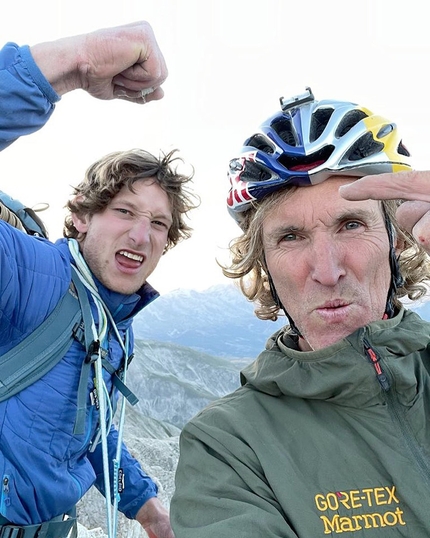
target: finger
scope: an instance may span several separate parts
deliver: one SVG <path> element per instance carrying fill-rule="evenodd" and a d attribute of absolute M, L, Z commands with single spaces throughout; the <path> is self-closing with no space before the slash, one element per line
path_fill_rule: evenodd
<path fill-rule="evenodd" d="M 116 82 L 132 89 L 142 88 L 142 84 L 157 87 L 164 83 L 168 75 L 168 69 L 163 55 L 156 43 L 154 38 L 147 48 L 142 48 L 139 52 L 139 56 L 135 58 L 134 63 L 130 64 L 117 74 L 114 79 Z"/>
<path fill-rule="evenodd" d="M 402 204 L 397 210 L 396 214 L 397 220 L 401 228 L 405 229 L 407 232 L 412 233 L 413 228 L 417 223 L 430 209 L 430 203 L 426 202 L 412 201 L 407 201 Z"/>
<path fill-rule="evenodd" d="M 418 243 L 422 246 L 427 253 L 430 253 L 430 212 L 426 212 L 413 228 L 412 230 L 412 234 L 415 238 Z"/>
<path fill-rule="evenodd" d="M 367 176 L 340 187 L 339 191 L 342 197 L 349 200 L 358 200 L 373 199 L 378 200 L 393 199 L 417 200 L 430 202 L 430 171 L 402 171 L 404 172 L 389 173 Z"/>
<path fill-rule="evenodd" d="M 113 79 L 115 83 L 131 89 L 139 90 L 143 87 L 159 87 L 164 83 L 168 75 L 167 68 L 153 62 L 152 66 L 148 64 L 149 60 L 145 60 L 144 62 L 136 64 L 116 75 Z"/>

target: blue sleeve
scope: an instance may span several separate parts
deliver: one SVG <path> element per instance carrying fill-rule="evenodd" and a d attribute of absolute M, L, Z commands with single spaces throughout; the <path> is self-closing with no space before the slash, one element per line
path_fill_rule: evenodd
<path fill-rule="evenodd" d="M 70 280 L 70 264 L 66 256 L 57 246 L 46 240 L 30 236 L 16 229 L 0 219 L 0 356 L 16 345 L 30 333 L 49 315 L 69 286 Z M 40 290 L 49 290 L 49 293 L 40 293 Z"/>
<path fill-rule="evenodd" d="M 121 467 L 124 473 L 124 487 L 119 504 L 120 511 L 129 519 L 135 519 L 136 514 L 146 501 L 157 496 L 158 488 L 151 478 L 143 471 L 138 461 L 132 457 L 124 443 L 122 446 Z M 96 476 L 95 487 L 104 495 L 105 491 L 104 484 L 103 468 L 102 449 L 100 442 L 93 453 L 89 453 L 88 457 L 94 469 Z M 108 436 L 109 462 L 115 457 L 118 437 L 118 432 L 113 426 Z M 110 466 L 110 475 L 112 478 L 112 466 Z M 113 490 L 112 483 L 111 484 L 111 490 Z"/>
<path fill-rule="evenodd" d="M 34 61 L 28 46 L 20 47 L 13 43 L 7 43 L 0 51 L 0 150 L 5 148 L 21 136 L 33 133 L 42 127 L 49 119 L 55 107 L 55 103 L 60 100 L 60 96 L 55 92 Z"/>

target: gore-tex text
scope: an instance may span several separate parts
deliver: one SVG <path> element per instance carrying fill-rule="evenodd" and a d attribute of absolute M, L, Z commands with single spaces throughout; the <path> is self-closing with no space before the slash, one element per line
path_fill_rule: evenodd
<path fill-rule="evenodd" d="M 352 532 L 377 528 L 401 526 L 406 525 L 403 515 L 403 511 L 400 506 L 400 502 L 396 495 L 396 489 L 394 485 L 345 491 L 332 492 L 315 495 L 315 503 L 319 512 L 324 513 L 320 516 L 324 529 L 324 534 Z M 345 510 L 349 510 L 348 515 L 339 515 Z M 353 514 L 354 509 L 359 513 Z"/>

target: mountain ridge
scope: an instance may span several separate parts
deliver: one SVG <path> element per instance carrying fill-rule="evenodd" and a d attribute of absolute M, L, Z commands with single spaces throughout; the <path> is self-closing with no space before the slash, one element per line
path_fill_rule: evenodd
<path fill-rule="evenodd" d="M 188 290 L 176 290 L 160 297 L 143 310 L 134 320 L 134 331 L 136 339 L 143 340 L 147 339 L 173 343 L 186 346 L 211 355 L 226 358 L 231 361 L 238 360 L 254 360 L 263 349 L 268 338 L 286 323 L 284 315 L 276 322 L 261 320 L 254 314 L 254 304 L 246 299 L 235 284 L 218 284 L 204 291 Z"/>

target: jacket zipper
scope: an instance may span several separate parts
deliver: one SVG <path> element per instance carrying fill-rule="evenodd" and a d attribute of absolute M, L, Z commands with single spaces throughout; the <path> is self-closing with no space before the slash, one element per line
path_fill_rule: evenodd
<path fill-rule="evenodd" d="M 430 489 L 430 466 L 419 445 L 412 431 L 408 420 L 406 420 L 402 411 L 402 407 L 398 402 L 392 390 L 390 390 L 391 386 L 389 377 L 384 371 L 382 367 L 383 360 L 371 346 L 367 339 L 363 339 L 364 347 L 367 358 L 374 366 L 377 378 L 381 386 L 385 391 L 387 399 L 388 409 L 393 421 L 397 424 L 407 447 L 409 451 L 412 455 L 417 465 L 418 469 Z M 388 365 L 384 366 L 390 371 Z"/>
<path fill-rule="evenodd" d="M 385 392 L 388 392 L 390 388 L 390 383 L 388 378 L 382 368 L 381 361 L 381 357 L 377 353 L 371 346 L 367 339 L 365 337 L 363 340 L 364 348 L 366 356 L 373 366 L 375 370 L 378 381 Z"/>
<path fill-rule="evenodd" d="M 2 479 L 2 487 L 0 505 L 0 514 L 5 514 L 6 512 L 6 507 L 10 504 L 9 493 L 9 477 L 8 475 L 4 475 Z"/>

